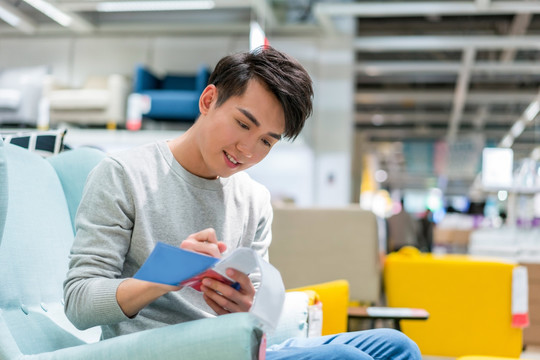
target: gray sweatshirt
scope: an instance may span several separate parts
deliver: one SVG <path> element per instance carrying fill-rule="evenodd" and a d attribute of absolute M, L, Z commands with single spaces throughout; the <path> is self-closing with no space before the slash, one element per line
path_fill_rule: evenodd
<path fill-rule="evenodd" d="M 116 301 L 116 291 L 119 284 L 126 278 L 132 277 L 144 262 L 158 241 L 177 246 L 189 235 L 209 227 L 216 229 L 218 240 L 226 243 L 229 250 L 239 247 L 251 247 L 266 259 L 271 237 L 272 209 L 268 190 L 251 179 L 246 173 L 240 172 L 228 178 L 209 180 L 198 177 L 188 172 L 175 160 L 166 142 L 158 142 L 119 153 L 105 159 L 93 170 L 88 179 L 76 218 L 76 236 L 71 252 L 69 270 L 64 285 L 65 309 L 67 317 L 80 329 L 101 325 L 104 339 L 138 331 L 203 318 L 215 316 L 215 312 L 203 301 L 202 294 L 190 288 L 166 294 L 149 305 L 133 318 L 126 317 Z"/>

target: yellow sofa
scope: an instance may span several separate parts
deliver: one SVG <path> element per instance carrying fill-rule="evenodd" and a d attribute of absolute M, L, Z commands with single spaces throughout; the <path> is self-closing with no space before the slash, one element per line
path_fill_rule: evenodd
<path fill-rule="evenodd" d="M 519 357 L 522 350 L 522 329 L 512 327 L 511 320 L 512 275 L 516 264 L 495 259 L 479 258 L 460 255 L 443 255 L 421 254 L 416 249 L 406 248 L 399 252 L 390 254 L 386 260 L 384 272 L 384 281 L 388 305 L 394 307 L 420 307 L 426 309 L 430 314 L 428 321 L 402 321 L 402 331 L 415 341 L 424 355 L 449 356 L 455 357 L 476 354 L 494 356 Z"/>

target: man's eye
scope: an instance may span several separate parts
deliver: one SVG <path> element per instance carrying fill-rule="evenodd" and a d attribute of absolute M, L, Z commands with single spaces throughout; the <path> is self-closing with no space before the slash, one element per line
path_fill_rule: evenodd
<path fill-rule="evenodd" d="M 240 121 L 237 121 L 237 122 L 239 125 L 240 126 L 245 129 L 249 130 L 249 127 L 247 125 Z"/>
<path fill-rule="evenodd" d="M 268 140 L 264 139 L 262 139 L 262 140 L 264 144 L 265 145 L 269 147 L 273 146 L 272 145 Z"/>

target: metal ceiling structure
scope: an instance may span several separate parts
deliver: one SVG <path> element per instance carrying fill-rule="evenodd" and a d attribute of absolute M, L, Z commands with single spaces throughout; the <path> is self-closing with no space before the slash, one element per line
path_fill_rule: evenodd
<path fill-rule="evenodd" d="M 428 169 L 423 173 L 409 173 L 406 150 L 408 143 L 446 143 L 447 151 L 473 144 L 476 139 L 481 139 L 482 143 L 513 148 L 516 160 L 536 154 L 534 149 L 540 146 L 540 129 L 537 121 L 540 74 L 540 1 L 530 0 L 500 1 L 496 0 L 432 1 L 260 0 L 170 1 L 134 1 L 142 6 L 136 11 L 105 11 L 102 4 L 126 3 L 118 0 L 0 0 L 0 15 L 6 26 L 0 26 L 0 34 L 48 34 L 63 33 L 88 34 L 127 33 L 132 31 L 213 34 L 240 34 L 246 32 L 253 17 L 265 18 L 266 33 L 278 35 L 319 34 L 323 36 L 340 36 L 344 23 L 352 23 L 353 49 L 355 56 L 354 78 L 356 93 L 354 98 L 356 131 L 362 134 L 362 140 L 380 156 L 380 166 L 388 171 L 390 187 L 422 187 L 426 185 L 418 179 L 438 176 L 435 169 Z M 445 173 L 447 185 L 456 179 L 458 186 L 452 191 L 463 192 L 472 182 L 473 174 L 461 174 L 451 167 Z M 150 11 L 148 3 L 168 5 L 181 2 L 208 6 L 206 10 L 172 10 Z M 62 24 L 50 14 L 51 8 L 59 11 L 70 19 Z"/>

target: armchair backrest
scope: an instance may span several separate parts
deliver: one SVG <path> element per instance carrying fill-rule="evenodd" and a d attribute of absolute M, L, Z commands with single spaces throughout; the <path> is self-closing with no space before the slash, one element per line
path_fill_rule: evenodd
<path fill-rule="evenodd" d="M 156 89 L 160 88 L 161 81 L 147 68 L 143 65 L 136 65 L 135 72 L 133 80 L 134 81 L 133 86 L 133 90 L 136 94 L 147 90 Z"/>
<path fill-rule="evenodd" d="M 139 93 L 148 90 L 154 90 L 158 89 L 165 90 L 186 90 L 193 91 L 199 94 L 203 91 L 207 84 L 210 74 L 208 66 L 204 65 L 199 66 L 196 74 L 177 74 L 171 73 L 161 77 L 158 76 L 146 67 L 142 65 L 138 65 L 135 70 L 134 85 L 134 92 Z"/>
<path fill-rule="evenodd" d="M 7 211 L 2 211 L 5 216 L 5 226 L 0 238 L 0 314 L 0 359 L 9 358 L 19 352 L 25 354 L 34 354 L 82 344 L 90 340 L 97 340 L 98 334 L 95 329 L 85 332 L 78 332 L 65 316 L 63 308 L 63 283 L 68 267 L 68 257 L 74 236 L 67 203 L 61 183 L 54 169 L 47 160 L 27 150 L 11 144 L 4 144 L 0 153 L 0 189 L 8 188 Z"/>
<path fill-rule="evenodd" d="M 195 90 L 196 88 L 197 93 L 202 94 L 203 91 L 208 84 L 209 76 L 210 76 L 210 72 L 209 68 L 205 65 L 201 65 L 198 70 L 196 78 Z"/>
<path fill-rule="evenodd" d="M 106 155 L 104 152 L 94 148 L 82 147 L 71 151 L 63 152 L 47 159 L 54 168 L 60 180 L 67 203 L 70 215 L 71 223 L 75 232 L 74 224 L 75 216 L 80 202 L 87 177 L 90 172 Z"/>
<path fill-rule="evenodd" d="M 272 243 L 269 250 L 270 262 L 281 272 L 286 288 L 293 288 L 340 279 L 348 279 L 351 300 L 373 303 L 378 303 L 380 296 L 381 271 L 378 251 L 377 220 L 373 213 L 357 207 L 331 208 L 306 208 L 286 206 L 282 207 L 275 207 L 272 229 Z"/>
<path fill-rule="evenodd" d="M 161 90 L 187 90 L 194 91 L 196 82 L 194 76 L 184 75 L 179 75 L 167 74 L 163 79 L 161 83 Z"/>

